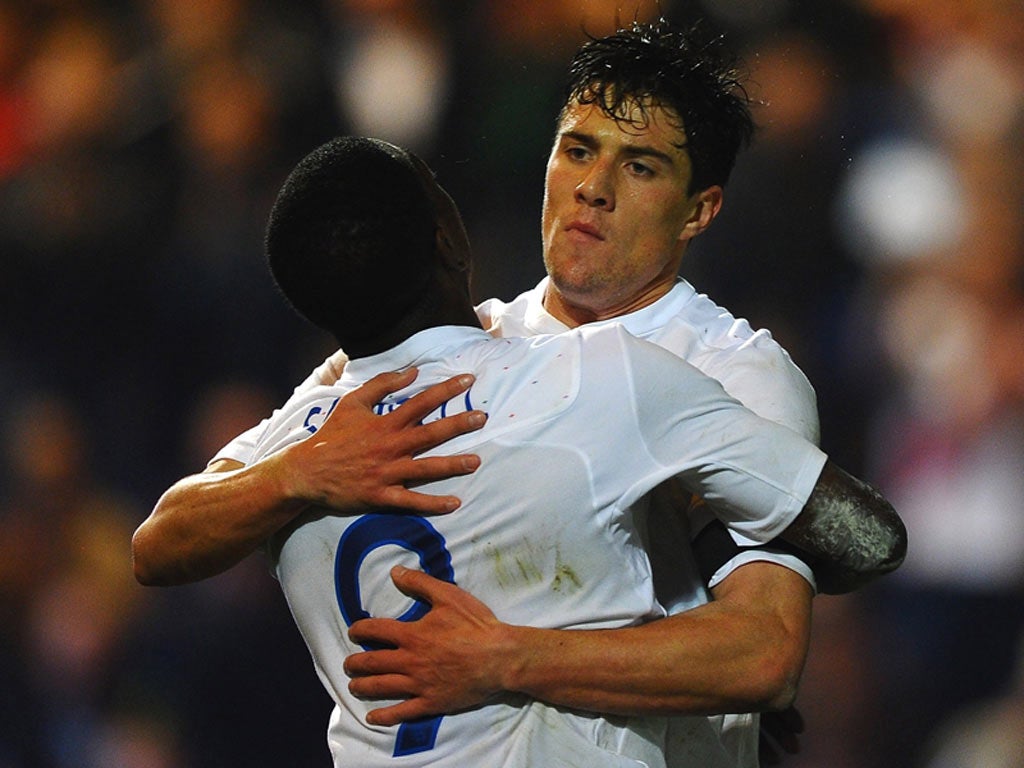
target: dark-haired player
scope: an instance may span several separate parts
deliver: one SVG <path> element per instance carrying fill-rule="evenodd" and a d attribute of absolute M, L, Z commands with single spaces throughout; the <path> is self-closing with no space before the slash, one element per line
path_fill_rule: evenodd
<path fill-rule="evenodd" d="M 560 331 L 586 323 L 620 323 L 632 333 L 662 346 L 722 383 L 727 392 L 755 412 L 817 441 L 815 394 L 802 374 L 766 331 L 755 331 L 675 276 L 690 240 L 712 223 L 722 203 L 722 191 L 736 155 L 751 133 L 750 114 L 731 59 L 718 41 L 660 24 L 640 25 L 585 44 L 574 59 L 546 179 L 543 225 L 544 255 L 549 277 L 511 303 L 488 301 L 478 310 L 492 332 L 511 336 Z M 641 628 L 648 634 L 625 649 L 614 675 L 604 674 L 616 652 L 615 640 L 573 633 L 575 665 L 567 665 L 556 644 L 538 649 L 531 667 L 538 674 L 521 688 L 536 698 L 604 712 L 742 712 L 754 708 L 745 691 L 731 689 L 714 662 L 732 658 L 737 672 L 759 668 L 786 677 L 799 639 L 807 608 L 800 599 L 811 572 L 790 554 L 760 547 L 734 530 L 728 538 L 734 549 L 711 567 L 710 589 L 717 601 L 708 605 L 705 589 L 691 587 L 695 569 L 687 539 L 717 534 L 713 518 L 695 509 L 681 517 L 656 500 L 652 504 L 652 555 L 663 601 L 675 611 L 702 606 Z M 381 491 L 376 486 L 352 503 L 349 484 L 335 482 L 348 467 L 297 461 L 273 475 L 290 481 L 261 482 L 265 469 L 240 470 L 251 461 L 256 429 L 224 448 L 205 473 L 175 485 L 155 508 L 141 565 L 152 565 L 156 578 L 188 576 L 190 559 L 230 541 L 236 527 L 268 533 L 279 528 L 283 517 L 265 510 L 296 510 L 311 499 L 356 508 Z M 898 565 L 906 544 L 902 527 L 890 520 L 865 517 L 821 522 L 801 517 L 784 534 L 813 555 L 820 588 L 843 592 Z M 363 677 L 361 691 L 387 693 L 389 680 L 416 678 L 403 709 L 389 709 L 382 717 L 442 712 L 472 701 L 497 682 L 454 685 L 479 658 L 444 652 L 472 627 L 462 625 L 448 633 L 435 626 L 429 646 L 422 644 L 420 668 L 441 670 L 435 681 L 418 678 L 410 666 L 381 668 L 377 657 L 354 658 L 352 665 L 373 664 L 387 675 Z M 738 765 L 756 764 L 756 732 L 748 715 L 711 721 Z M 666 676 L 654 660 L 678 638 L 690 642 L 705 637 L 706 653 Z M 352 451 L 355 443 L 328 438 L 352 414 L 340 406 L 321 432 L 324 446 Z M 682 677 L 689 676 L 680 689 L 701 695 L 672 698 L 660 683 Z M 215 532 L 188 513 L 202 507 L 205 520 L 244 521 Z M 314 378 L 334 380 L 344 357 L 331 358 Z M 755 629 L 761 646 L 739 645 Z M 375 435 L 365 429 L 362 444 L 370 451 Z M 764 677 L 747 675 L 750 689 Z M 220 480 L 215 471 L 233 469 Z M 491 651 L 477 641 L 482 656 Z"/>
<path fill-rule="evenodd" d="M 269 265 L 282 292 L 299 312 L 332 334 L 352 355 L 339 382 L 298 393 L 270 420 L 254 451 L 256 461 L 310 443 L 340 397 L 382 372 L 416 365 L 419 382 L 380 404 L 386 410 L 424 387 L 470 369 L 477 377 L 466 393 L 447 402 L 429 420 L 457 410 L 487 409 L 488 424 L 455 442 L 481 456 L 481 468 L 472 475 L 439 482 L 432 490 L 457 494 L 464 503 L 455 513 L 429 519 L 376 512 L 342 517 L 313 506 L 269 539 L 271 561 L 322 681 L 336 703 L 327 737 L 337 766 L 390 767 L 398 757 L 407 765 L 570 766 L 664 765 L 670 719 L 659 715 L 604 718 L 504 692 L 456 714 L 385 727 L 366 720 L 373 704 L 354 694 L 344 660 L 359 649 L 381 648 L 361 638 L 377 622 L 390 626 L 429 621 L 438 606 L 406 597 L 390 583 L 395 565 L 464 587 L 495 608 L 487 622 L 498 637 L 507 636 L 506 657 L 490 663 L 519 665 L 515 633 L 634 627 L 665 615 L 656 598 L 644 542 L 646 506 L 638 501 L 667 477 L 712 501 L 725 524 L 760 544 L 771 540 L 801 514 L 816 515 L 824 504 L 858 514 L 892 512 L 878 495 L 832 466 L 814 445 L 784 427 L 756 416 L 727 395 L 718 383 L 658 346 L 636 339 L 618 324 L 591 324 L 558 335 L 495 339 L 482 330 L 469 296 L 469 245 L 454 204 L 418 158 L 382 141 L 344 137 L 324 145 L 300 163 L 285 184 L 271 213 L 267 238 Z M 730 757 L 716 746 L 700 755 L 702 766 L 729 765 Z M 786 705 L 796 686 L 783 682 L 769 704 Z"/>

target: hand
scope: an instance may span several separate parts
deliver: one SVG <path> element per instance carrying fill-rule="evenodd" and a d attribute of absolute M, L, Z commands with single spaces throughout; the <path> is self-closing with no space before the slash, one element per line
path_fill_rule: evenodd
<path fill-rule="evenodd" d="M 417 373 L 414 368 L 404 372 L 380 374 L 340 399 L 330 415 L 314 435 L 270 457 L 268 461 L 275 462 L 285 496 L 343 511 L 356 512 L 373 507 L 395 507 L 423 514 L 448 513 L 459 506 L 460 500 L 453 496 L 435 496 L 411 490 L 405 486 L 472 473 L 479 465 L 479 457 L 470 454 L 416 458 L 420 454 L 457 436 L 479 429 L 486 422 L 486 415 L 479 411 L 470 411 L 424 424 L 419 422 L 443 403 L 467 390 L 473 381 L 472 375 L 457 376 L 428 388 L 386 415 L 376 415 L 372 408 L 386 396 L 411 384 Z"/>
<path fill-rule="evenodd" d="M 800 745 L 798 735 L 804 732 L 804 720 L 795 707 L 792 706 L 784 710 L 775 712 L 770 711 L 761 713 L 760 720 L 759 756 L 761 765 L 778 765 L 783 757 L 783 753 L 798 754 Z"/>
<path fill-rule="evenodd" d="M 349 638 L 356 643 L 386 645 L 392 648 L 353 654 L 346 659 L 344 669 L 351 678 L 349 689 L 352 694 L 365 699 L 406 699 L 397 704 L 373 710 L 367 716 L 368 724 L 388 726 L 426 716 L 454 713 L 480 704 L 501 690 L 499 662 L 504 659 L 505 627 L 483 603 L 457 586 L 434 578 L 422 572 L 396 566 L 391 572 L 393 582 L 404 594 L 430 602 L 432 608 L 422 619 L 412 622 L 375 618 L 359 620 L 350 627 Z"/>

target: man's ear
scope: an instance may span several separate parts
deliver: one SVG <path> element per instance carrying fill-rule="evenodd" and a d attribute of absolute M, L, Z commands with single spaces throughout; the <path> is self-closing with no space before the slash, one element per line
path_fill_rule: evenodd
<path fill-rule="evenodd" d="M 723 190 L 721 186 L 715 185 L 698 192 L 694 197 L 693 209 L 680 234 L 679 240 L 688 240 L 701 233 L 708 228 L 721 209 L 723 201 Z"/>
<path fill-rule="evenodd" d="M 451 268 L 455 259 L 452 242 L 442 226 L 435 229 L 435 237 L 436 249 L 442 264 L 446 267 Z"/>
<path fill-rule="evenodd" d="M 462 272 L 468 271 L 469 265 L 466 254 L 458 251 L 444 228 L 439 226 L 435 229 L 436 247 L 441 263 L 447 268 Z"/>

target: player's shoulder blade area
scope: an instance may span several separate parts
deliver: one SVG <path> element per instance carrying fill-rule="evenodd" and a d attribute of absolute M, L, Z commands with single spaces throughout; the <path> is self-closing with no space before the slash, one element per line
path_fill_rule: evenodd
<path fill-rule="evenodd" d="M 572 334 L 498 340 L 478 362 L 474 369 L 477 379 L 471 390 L 474 407 L 488 413 L 488 428 L 493 435 L 495 429 L 512 428 L 554 417 L 574 403 L 579 387 L 580 340 Z"/>

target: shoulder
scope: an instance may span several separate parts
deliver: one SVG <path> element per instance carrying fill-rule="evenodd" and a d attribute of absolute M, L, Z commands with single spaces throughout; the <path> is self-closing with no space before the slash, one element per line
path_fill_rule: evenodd
<path fill-rule="evenodd" d="M 729 394 L 763 417 L 783 424 L 816 443 L 819 438 L 816 395 L 810 382 L 788 353 L 773 337 L 768 329 L 754 329 L 747 320 L 735 316 L 703 294 L 691 290 L 685 301 L 679 301 L 660 326 L 648 329 L 644 337 L 677 355 L 720 382 Z"/>
<path fill-rule="evenodd" d="M 544 278 L 534 288 L 524 292 L 508 303 L 497 299 L 488 299 L 477 307 L 478 316 L 484 328 L 494 336 L 530 336 L 538 334 L 556 334 L 568 330 L 566 326 L 547 312 L 543 304 L 548 278 Z"/>
<path fill-rule="evenodd" d="M 719 385 L 679 356 L 651 341 L 634 335 L 623 324 L 603 323 L 595 326 L 582 326 L 570 333 L 579 339 L 581 370 L 586 380 L 603 382 L 602 386 L 622 392 L 628 390 L 630 398 L 640 401 L 641 406 L 653 400 L 662 400 L 661 394 L 666 388 L 674 390 L 678 387 L 692 386 L 694 380 L 706 381 L 721 390 Z"/>
<path fill-rule="evenodd" d="M 280 409 L 276 410 L 267 423 L 253 450 L 253 460 L 257 461 L 293 443 L 306 438 L 318 430 L 345 392 L 343 388 L 336 385 L 314 385 L 302 391 L 297 391 Z"/>
<path fill-rule="evenodd" d="M 534 301 L 534 296 L 542 287 L 538 286 L 533 289 L 523 292 L 513 299 L 507 302 L 497 298 L 489 298 L 480 303 L 476 308 L 476 312 L 484 329 L 491 333 L 510 322 L 524 323 L 528 312 L 528 308 Z"/>

